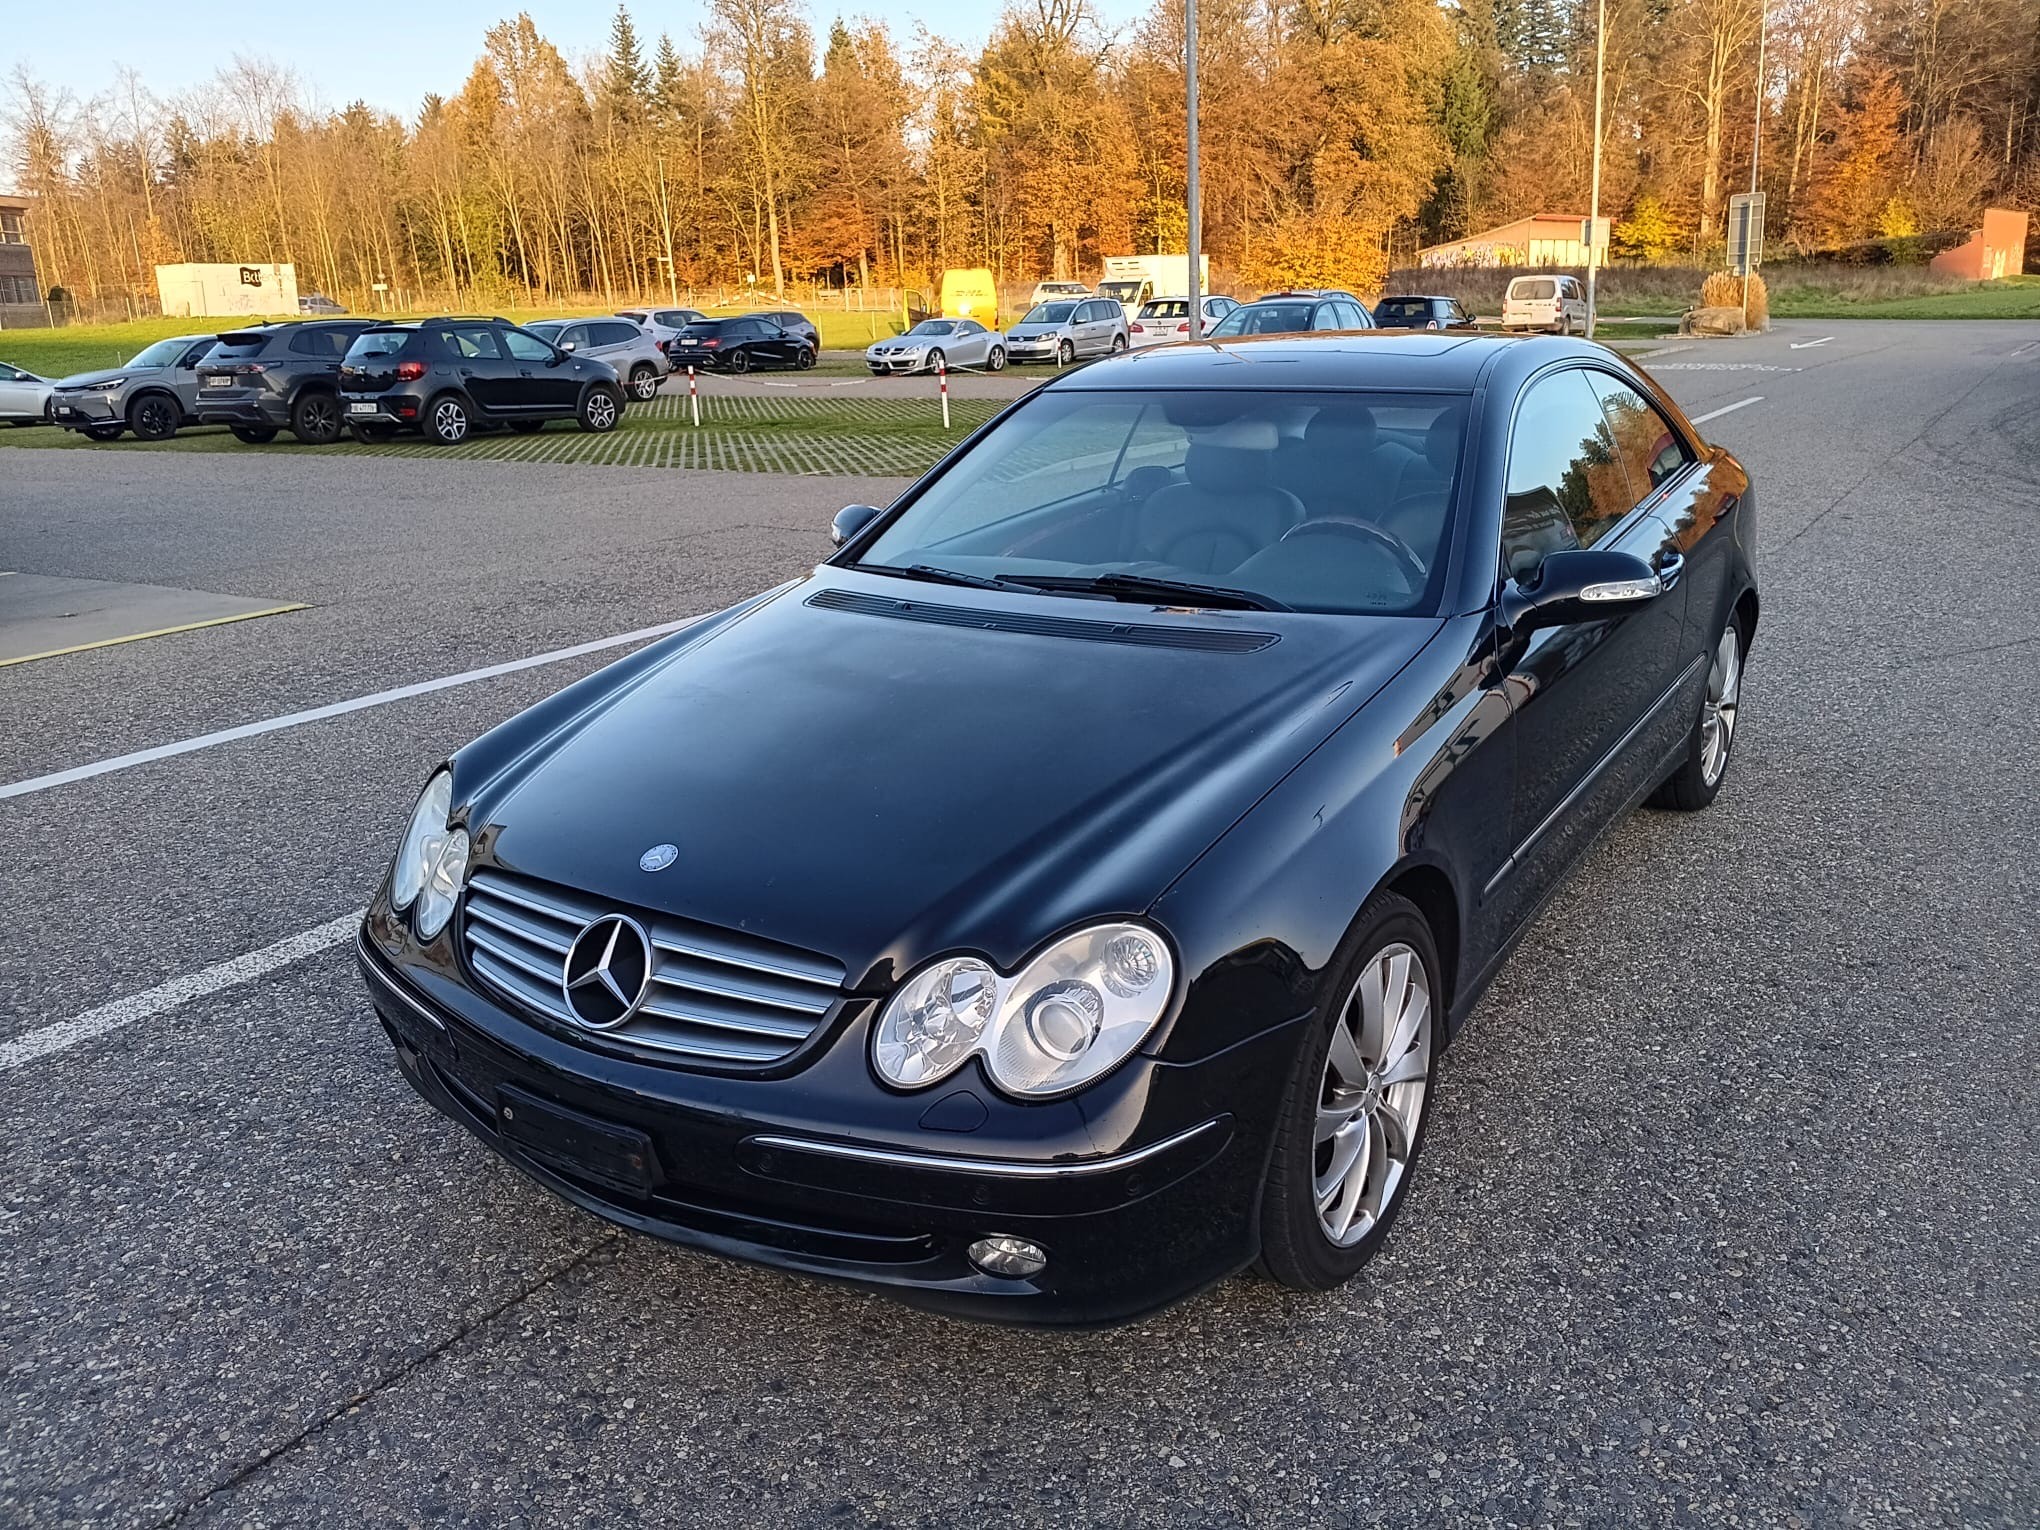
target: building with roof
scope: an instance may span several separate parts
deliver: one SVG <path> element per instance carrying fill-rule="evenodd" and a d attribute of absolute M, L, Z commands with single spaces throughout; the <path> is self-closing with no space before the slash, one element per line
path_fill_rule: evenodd
<path fill-rule="evenodd" d="M 34 306 L 39 312 L 43 301 L 32 250 L 28 242 L 25 225 L 27 215 L 33 204 L 25 198 L 0 193 L 0 319 L 12 318 L 5 310 Z"/>
<path fill-rule="evenodd" d="M 1420 267 L 1529 267 L 1584 267 L 1588 256 L 1581 238 L 1587 219 L 1581 214 L 1537 213 L 1463 239 L 1420 249 L 1416 260 Z M 1596 242 L 1605 261 L 1611 219 L 1598 219 Z"/>

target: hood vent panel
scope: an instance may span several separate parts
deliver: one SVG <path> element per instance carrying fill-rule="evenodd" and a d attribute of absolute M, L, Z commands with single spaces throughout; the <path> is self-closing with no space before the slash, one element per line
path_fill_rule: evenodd
<path fill-rule="evenodd" d="M 1169 625 L 1099 620 L 969 607 L 826 588 L 810 596 L 804 604 L 817 608 L 951 627 L 1113 643 L 1150 648 L 1234 654 L 1254 653 L 1279 641 L 1276 633 L 1238 629 L 1204 629 Z"/>

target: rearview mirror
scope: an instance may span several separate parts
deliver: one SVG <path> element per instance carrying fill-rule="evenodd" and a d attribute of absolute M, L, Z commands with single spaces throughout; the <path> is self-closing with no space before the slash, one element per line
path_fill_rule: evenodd
<path fill-rule="evenodd" d="M 851 504 L 840 510 L 833 519 L 831 535 L 833 544 L 839 547 L 856 537 L 882 513 L 878 508 L 863 504 Z"/>
<path fill-rule="evenodd" d="M 1502 590 L 1501 617 L 1509 631 L 1517 633 L 1613 617 L 1657 597 L 1664 588 L 1662 578 L 1644 559 L 1627 552 L 1593 549 L 1574 549 L 1547 554 L 1527 584 L 1514 579 Z"/>

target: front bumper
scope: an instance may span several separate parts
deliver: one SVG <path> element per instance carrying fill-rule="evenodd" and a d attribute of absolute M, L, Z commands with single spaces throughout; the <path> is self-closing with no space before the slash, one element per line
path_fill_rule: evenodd
<path fill-rule="evenodd" d="M 925 358 L 921 356 L 879 356 L 867 355 L 864 362 L 875 375 L 889 375 L 910 374 L 920 371 L 925 365 Z"/>
<path fill-rule="evenodd" d="M 1257 1252 L 1257 1207 L 1273 1111 L 1293 1060 L 1294 1030 L 1281 1025 L 1205 1063 L 1177 1068 L 1139 1057 L 1110 1077 L 1141 1111 L 1136 1139 L 1101 1154 L 1080 1110 L 1036 1110 L 1047 1129 L 1026 1156 L 971 1152 L 969 1136 L 924 1125 L 949 1087 L 903 1097 L 868 1086 L 895 1118 L 884 1131 L 846 1129 L 826 1121 L 830 1086 L 804 1087 L 802 1079 L 721 1079 L 649 1064 L 622 1065 L 521 1022 L 433 967 L 393 964 L 374 934 L 374 912 L 357 948 L 368 990 L 406 1077 L 426 1100 L 542 1184 L 594 1214 L 635 1230 L 752 1263 L 871 1287 L 917 1306 L 975 1319 L 1054 1326 L 1089 1326 L 1126 1321 L 1163 1307 L 1247 1265 Z M 1031 1239 L 1049 1252 L 1048 1268 L 1032 1278 L 999 1278 L 977 1271 L 965 1253 L 973 1240 L 1000 1232 Z M 864 1068 L 860 1036 L 837 1035 L 832 1048 Z M 779 1107 L 769 1112 L 732 1102 L 744 1094 Z"/>
<path fill-rule="evenodd" d="M 68 429 L 123 422 L 124 416 L 116 394 L 85 392 L 53 395 L 50 406 L 50 415 L 53 422 Z"/>

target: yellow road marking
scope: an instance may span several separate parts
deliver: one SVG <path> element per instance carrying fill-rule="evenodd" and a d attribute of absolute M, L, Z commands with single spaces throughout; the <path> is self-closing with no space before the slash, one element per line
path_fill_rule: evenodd
<path fill-rule="evenodd" d="M 198 621 L 94 641 L 19 657 L 0 659 L 0 668 L 157 637 L 295 611 L 309 608 L 306 603 L 291 603 L 268 608 Z"/>

